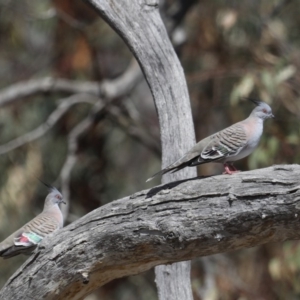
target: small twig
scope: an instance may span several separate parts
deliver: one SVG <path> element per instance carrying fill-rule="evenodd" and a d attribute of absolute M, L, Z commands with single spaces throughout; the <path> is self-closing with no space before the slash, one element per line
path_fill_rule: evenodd
<path fill-rule="evenodd" d="M 280 1 L 275 5 L 270 13 L 269 13 L 267 18 L 270 19 L 274 18 L 275 17 L 279 14 L 280 14 L 283 9 L 293 1 L 291 0 L 284 0 Z"/>
<path fill-rule="evenodd" d="M 149 130 L 146 130 L 144 126 L 136 119 L 132 115 L 128 107 L 123 107 L 127 114 L 123 113 L 121 109 L 116 106 L 112 106 L 108 111 L 109 114 L 112 120 L 126 132 L 130 136 L 142 144 L 147 148 L 151 150 L 160 158 L 161 153 L 161 149 L 158 140 L 153 137 Z"/>
<path fill-rule="evenodd" d="M 136 61 L 133 59 L 126 71 L 119 77 L 113 80 L 103 82 L 100 89 L 104 91 L 106 101 L 97 102 L 92 109 L 90 115 L 80 122 L 70 133 L 68 137 L 68 153 L 60 173 L 62 193 L 67 204 L 62 209 L 65 218 L 67 217 L 69 210 L 70 188 L 70 184 L 71 173 L 78 159 L 78 139 L 83 133 L 87 131 L 94 121 L 94 116 L 105 110 L 109 112 L 109 108 L 114 100 L 121 96 L 125 96 L 130 93 L 132 89 L 136 86 L 137 82 L 142 79 L 142 73 Z"/>
<path fill-rule="evenodd" d="M 55 8 L 56 15 L 67 24 L 71 27 L 80 31 L 84 31 L 84 29 L 86 29 L 88 25 L 87 24 L 76 19 L 69 14 L 64 11 L 61 9 Z"/>
<path fill-rule="evenodd" d="M 0 107 L 29 96 L 32 96 L 41 93 L 56 92 L 60 92 L 76 94 L 88 94 L 96 96 L 101 95 L 99 83 L 95 82 L 85 82 L 75 81 L 63 79 L 47 78 L 41 79 L 34 79 L 27 81 L 17 83 L 10 86 L 4 89 L 0 93 Z"/>
<path fill-rule="evenodd" d="M 64 99 L 63 99 L 59 105 L 58 105 L 57 109 L 52 112 L 46 121 L 33 130 L 17 138 L 12 140 L 7 143 L 0 146 L 0 155 L 4 154 L 15 149 L 35 140 L 42 136 L 55 125 L 58 121 L 70 108 L 72 106 L 79 103 L 95 103 L 91 99 L 91 95 L 81 94 L 77 94 Z"/>
<path fill-rule="evenodd" d="M 71 173 L 78 159 L 78 140 L 81 135 L 85 132 L 93 125 L 94 119 L 94 115 L 105 109 L 108 104 L 103 102 L 98 101 L 93 107 L 89 116 L 88 116 L 75 126 L 69 134 L 68 139 L 68 152 L 67 156 L 60 173 L 62 193 L 64 195 L 64 199 L 66 203 L 62 208 L 62 212 L 66 220 L 69 211 L 70 199 L 70 184 Z"/>

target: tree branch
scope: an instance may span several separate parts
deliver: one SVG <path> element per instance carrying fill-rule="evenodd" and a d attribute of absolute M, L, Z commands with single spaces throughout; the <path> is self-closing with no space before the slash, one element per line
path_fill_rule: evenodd
<path fill-rule="evenodd" d="M 66 203 L 61 209 L 65 220 L 67 217 L 69 212 L 70 200 L 70 185 L 71 173 L 78 160 L 78 140 L 81 135 L 85 132 L 93 125 L 95 114 L 99 113 L 100 111 L 105 110 L 109 103 L 102 101 L 98 101 L 92 108 L 89 115 L 76 125 L 68 135 L 68 152 L 60 173 L 62 194 L 64 195 L 64 199 Z"/>
<path fill-rule="evenodd" d="M 142 272 L 157 265 L 192 259 L 192 258 L 254 246 L 270 242 L 276 242 L 300 238 L 300 204 L 299 165 L 282 165 L 237 174 L 232 176 L 224 175 L 210 177 L 202 179 L 196 178 L 174 182 L 136 193 L 128 197 L 117 200 L 93 211 L 60 231 L 56 236 L 46 238 L 34 254 L 10 279 L 0 293 L 0 299 L 65 299 L 80 299 L 97 288 L 113 279 Z"/>
<path fill-rule="evenodd" d="M 93 99 L 91 95 L 83 94 L 76 94 L 66 98 L 61 99 L 60 103 L 56 109 L 50 114 L 46 121 L 33 130 L 6 143 L 7 144 L 0 145 L 0 155 L 4 154 L 17 148 L 23 145 L 33 141 L 39 138 L 52 128 L 67 111 L 74 105 L 80 103 L 85 103 L 94 104 L 97 99 L 99 98 Z"/>
<path fill-rule="evenodd" d="M 127 0 L 123 1 L 115 0 L 87 0 L 116 31 L 125 41 L 138 61 L 148 83 L 156 105 L 160 124 L 162 152 L 162 168 L 175 161 L 192 147 L 195 142 L 195 136 L 187 86 L 182 68 L 167 33 L 158 11 L 158 0 Z M 169 266 L 165 273 L 164 267 L 159 267 L 156 271 L 156 281 L 160 300 L 165 299 L 179 300 L 184 299 L 188 300 L 192 299 L 192 294 L 190 280 L 190 265 L 188 262 L 179 266 L 173 266 L 173 271 Z M 195 176 L 197 170 L 186 168 L 178 172 L 164 175 L 162 181 L 167 182 Z M 171 276 L 165 276 L 166 272 L 171 273 Z M 178 282 L 182 284 L 178 290 Z"/>
<path fill-rule="evenodd" d="M 125 131 L 128 136 L 130 136 L 152 151 L 152 152 L 158 156 L 160 156 L 161 152 L 160 146 L 157 141 L 151 133 L 150 129 L 147 130 L 139 120 L 135 120 L 131 115 L 130 117 L 130 112 L 126 106 L 123 106 L 123 110 L 128 113 L 126 115 L 121 109 L 115 105 L 112 105 L 108 110 L 109 115 L 114 122 L 118 125 Z"/>
<path fill-rule="evenodd" d="M 22 99 L 26 97 L 33 96 L 37 94 L 53 92 L 74 93 L 78 94 L 79 93 L 89 94 L 97 96 L 101 95 L 99 83 L 93 82 L 82 82 L 63 79 L 47 78 L 41 79 L 34 79 L 27 81 L 17 83 L 10 86 L 6 88 L 1 90 L 0 95 L 0 107 Z"/>
<path fill-rule="evenodd" d="M 109 111 L 114 101 L 117 97 L 124 96 L 130 93 L 131 89 L 136 86 L 139 80 L 142 79 L 142 74 L 137 62 L 133 59 L 124 73 L 115 79 L 111 80 L 106 80 L 101 84 L 103 93 L 106 98 L 106 102 L 99 98 L 97 103 L 92 107 L 88 116 L 73 128 L 68 137 L 68 151 L 67 156 L 61 170 L 60 174 L 62 189 L 62 193 L 66 201 L 66 205 L 62 207 L 63 217 L 67 217 L 69 211 L 70 201 L 70 189 L 69 185 L 72 171 L 78 160 L 78 138 L 92 126 L 95 120 L 94 119 L 95 115 L 105 110 Z M 0 155 L 1 153 L 1 146 L 0 148 Z"/>
<path fill-rule="evenodd" d="M 43 93 L 57 93 L 80 94 L 86 94 L 100 97 L 111 98 L 116 98 L 129 92 L 136 84 L 138 80 L 142 79 L 142 74 L 136 61 L 132 60 L 126 71 L 122 75 L 115 79 L 110 80 L 106 80 L 101 83 L 95 82 L 79 81 L 63 79 L 52 78 L 34 79 L 14 84 L 0 91 L 0 107 L 20 100 L 26 97 L 32 96 Z"/>

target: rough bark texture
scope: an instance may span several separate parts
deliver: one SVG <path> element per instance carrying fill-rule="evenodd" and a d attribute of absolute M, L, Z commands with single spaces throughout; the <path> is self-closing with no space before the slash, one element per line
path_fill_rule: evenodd
<path fill-rule="evenodd" d="M 189 285 L 187 284 L 190 282 L 191 266 L 191 261 L 186 261 L 181 263 L 175 263 L 168 265 L 160 265 L 155 268 L 155 280 L 158 287 L 158 293 L 159 299 L 172 299 L 173 295 L 177 298 L 174 299 L 179 299 L 179 296 L 183 298 L 180 299 L 193 299 L 193 296 L 190 283 Z"/>
<path fill-rule="evenodd" d="M 158 8 L 158 0 L 88 0 L 108 23 L 115 29 L 128 45 L 138 61 L 148 83 L 156 105 L 160 124 L 162 152 L 162 167 L 165 167 L 175 161 L 191 148 L 195 142 L 195 137 L 192 117 L 187 87 L 183 71 L 160 16 Z M 185 262 L 178 265 L 165 267 L 161 266 L 156 271 L 156 281 L 158 288 L 159 298 L 172 300 L 193 299 L 190 280 L 190 262 Z M 196 175 L 196 170 L 188 168 L 174 174 L 168 174 L 163 177 L 163 183 L 188 178 Z M 179 281 L 181 288 L 177 288 Z"/>
<path fill-rule="evenodd" d="M 93 290 L 115 278 L 140 273 L 157 265 L 189 260 L 193 258 L 268 243 L 300 238 L 300 187 L 299 183 L 300 173 L 300 165 L 273 166 L 274 167 L 231 175 L 223 175 L 205 178 L 195 178 L 179 182 L 175 182 L 139 192 L 128 197 L 115 201 L 92 212 L 61 230 L 57 236 L 45 239 L 35 253 L 14 275 L 0 292 L 0 299 L 57 299 L 81 299 Z"/>

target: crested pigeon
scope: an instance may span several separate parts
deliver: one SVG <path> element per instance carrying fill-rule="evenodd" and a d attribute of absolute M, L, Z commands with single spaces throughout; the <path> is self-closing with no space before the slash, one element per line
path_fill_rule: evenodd
<path fill-rule="evenodd" d="M 186 167 L 191 167 L 210 162 L 214 162 L 223 163 L 226 171 L 222 174 L 233 174 L 239 171 L 233 166 L 233 162 L 243 158 L 252 153 L 258 145 L 261 136 L 263 131 L 263 124 L 264 120 L 275 117 L 274 116 L 269 105 L 261 101 L 253 99 L 248 99 L 256 105 L 248 118 L 232 125 L 210 136 L 205 138 L 199 142 L 183 156 L 178 160 L 152 176 L 146 182 L 150 181 L 156 176 L 161 174 L 162 175 L 169 172 L 176 172 Z"/>
<path fill-rule="evenodd" d="M 18 230 L 12 234 L 0 243 L 0 257 L 9 258 L 21 254 L 31 254 L 33 251 L 42 240 L 45 236 L 62 228 L 63 226 L 63 216 L 59 206 L 60 203 L 64 203 L 62 195 L 55 187 L 50 186 L 46 184 L 49 188 L 49 193 L 46 198 L 44 203 L 44 207 L 42 212 Z"/>

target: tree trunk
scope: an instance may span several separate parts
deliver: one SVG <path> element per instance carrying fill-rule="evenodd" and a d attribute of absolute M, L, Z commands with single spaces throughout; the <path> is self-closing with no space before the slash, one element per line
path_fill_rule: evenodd
<path fill-rule="evenodd" d="M 194 145 L 195 137 L 192 116 L 186 82 L 182 68 L 168 36 L 164 25 L 159 14 L 158 5 L 158 0 L 110 0 L 88 0 L 108 23 L 115 29 L 128 45 L 138 61 L 148 83 L 156 105 L 160 124 L 162 151 L 162 168 L 174 162 Z M 180 300 L 184 299 L 189 300 L 193 299 L 190 280 L 190 262 L 184 262 L 171 266 L 161 266 L 156 269 L 156 283 L 158 287 L 159 299 Z M 172 181 L 196 176 L 196 169 L 188 168 L 174 174 L 165 175 L 162 182 L 166 183 Z"/>
<path fill-rule="evenodd" d="M 110 203 L 93 211 L 60 231 L 56 236 L 46 238 L 35 253 L 10 279 L 0 292 L 0 299 L 53 299 L 58 300 L 81 299 L 89 293 L 113 279 L 143 272 L 157 265 L 189 260 L 193 258 L 254 246 L 270 242 L 276 242 L 300 238 L 300 204 L 299 165 L 288 165 L 278 166 L 231 175 L 223 175 L 200 179 L 195 178 L 171 183 L 136 193 L 130 196 Z"/>

